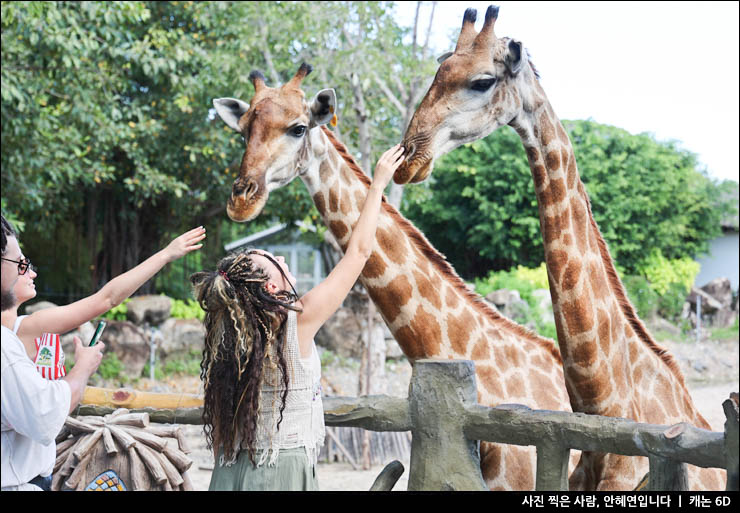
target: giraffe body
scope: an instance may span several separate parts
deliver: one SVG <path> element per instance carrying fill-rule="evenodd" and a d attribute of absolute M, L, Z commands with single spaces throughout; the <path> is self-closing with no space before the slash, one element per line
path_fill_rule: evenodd
<path fill-rule="evenodd" d="M 360 278 L 400 346 L 411 362 L 420 358 L 470 359 L 475 362 L 479 403 L 492 406 L 504 403 L 520 403 L 536 409 L 570 411 L 559 352 L 552 341 L 541 337 L 503 317 L 468 289 L 452 268 L 417 229 L 384 200 L 377 228 L 375 246 Z M 322 90 L 310 107 L 303 99 L 303 93 L 289 82 L 279 89 L 268 88 L 255 79 L 255 96 L 250 105 L 231 99 L 216 100 L 217 109 L 224 121 L 244 135 L 247 147 L 239 177 L 234 185 L 228 211 L 232 219 L 242 221 L 255 217 L 266 202 L 270 190 L 285 184 L 298 174 L 307 187 L 324 222 L 344 251 L 360 214 L 370 182 L 343 145 L 324 126 L 309 129 L 301 142 L 291 135 L 296 122 L 308 127 L 314 124 L 322 94 L 333 95 Z M 481 443 L 481 468 L 488 487 L 499 490 L 533 489 L 535 484 L 536 454 L 534 448 Z M 571 469 L 579 456 L 574 450 L 571 456 Z M 236 113 L 231 118 L 225 107 Z"/>
<path fill-rule="evenodd" d="M 573 411 L 668 425 L 683 422 L 710 429 L 693 404 L 676 362 L 650 335 L 627 298 L 605 242 L 592 216 L 589 198 L 579 176 L 571 142 L 553 110 L 521 43 L 507 38 L 497 39 L 492 30 L 499 9 L 490 7 L 480 33 L 476 34 L 468 11 L 455 52 L 443 60 L 433 84 L 414 115 L 403 142 L 413 153 L 395 174 L 398 183 L 423 181 L 431 171 L 434 159 L 464 143 L 481 138 L 508 123 L 517 131 L 525 148 L 534 181 L 551 295 L 568 391 Z M 573 490 L 632 490 L 648 471 L 648 458 L 584 452 L 576 470 L 571 476 L 570 485 Z M 689 466 L 689 483 L 692 489 L 724 490 L 725 471 Z"/>

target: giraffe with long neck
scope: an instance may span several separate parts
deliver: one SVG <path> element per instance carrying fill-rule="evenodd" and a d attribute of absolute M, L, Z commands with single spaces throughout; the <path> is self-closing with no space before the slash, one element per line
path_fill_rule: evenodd
<path fill-rule="evenodd" d="M 676 361 L 653 339 L 629 302 L 604 240 L 593 217 L 588 196 L 578 172 L 572 144 L 550 104 L 521 43 L 509 38 L 496 39 L 493 29 L 499 8 L 490 6 L 480 33 L 474 30 L 476 11 L 467 9 L 455 51 L 442 56 L 436 77 L 414 115 L 404 138 L 408 157 L 393 177 L 397 183 L 420 182 L 432 172 L 434 159 L 469 141 L 480 139 L 507 123 L 521 136 L 534 180 L 550 288 L 567 388 L 574 411 L 625 418 L 655 424 L 689 423 L 705 429 L 712 429 L 694 406 Z M 578 471 L 571 476 L 571 489 L 633 489 L 648 470 L 647 458 L 583 452 Z M 691 489 L 724 489 L 725 471 L 688 466 Z"/>
<path fill-rule="evenodd" d="M 479 403 L 492 406 L 504 403 L 520 403 L 536 409 L 570 411 L 559 352 L 553 341 L 539 336 L 502 316 L 468 289 L 442 255 L 433 248 L 422 234 L 384 200 L 381 211 L 374 249 L 360 278 L 404 353 L 412 363 L 419 358 L 467 359 L 475 361 Z M 232 220 L 244 222 L 257 216 L 265 204 L 270 191 L 285 185 L 297 176 L 305 183 L 324 222 L 344 251 L 364 203 L 370 181 L 345 148 L 324 125 L 332 119 L 336 102 L 334 90 L 321 90 L 309 105 L 298 85 L 311 69 L 304 64 L 293 79 L 278 89 L 267 87 L 260 72 L 251 73 L 255 94 L 250 104 L 231 98 L 216 99 L 213 103 L 222 119 L 245 138 L 245 151 L 240 171 L 227 204 L 227 211 Z M 494 490 L 534 489 L 536 457 L 534 448 L 488 443 L 481 443 L 481 470 L 487 485 Z M 577 460 L 579 452 L 571 451 L 571 469 Z"/>

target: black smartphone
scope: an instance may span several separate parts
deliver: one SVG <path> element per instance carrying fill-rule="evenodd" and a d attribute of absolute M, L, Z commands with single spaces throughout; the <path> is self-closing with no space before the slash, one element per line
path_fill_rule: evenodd
<path fill-rule="evenodd" d="M 90 347 L 94 346 L 99 340 L 106 325 L 107 324 L 105 320 L 101 320 L 98 325 L 90 343 L 89 346 Z"/>

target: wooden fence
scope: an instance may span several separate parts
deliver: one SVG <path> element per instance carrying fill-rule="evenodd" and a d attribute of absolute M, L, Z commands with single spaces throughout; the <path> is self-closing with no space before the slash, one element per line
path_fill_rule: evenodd
<path fill-rule="evenodd" d="M 708 431 L 683 423 L 672 426 L 651 425 L 620 418 L 531 409 L 521 405 L 501 405 L 495 408 L 478 405 L 473 362 L 456 360 L 417 360 L 414 365 L 408 399 L 384 396 L 340 397 L 324 397 L 325 419 L 327 426 L 359 427 L 374 431 L 411 431 L 412 435 L 408 490 L 487 490 L 480 471 L 479 441 L 535 446 L 537 450 L 536 490 L 568 490 L 567 474 L 570 449 L 649 457 L 650 466 L 648 490 L 687 490 L 686 464 L 728 469 L 727 490 L 738 490 L 738 416 L 737 395 L 722 404 L 727 418 L 724 433 Z M 147 411 L 154 422 L 201 423 L 201 408 L 154 409 L 134 407 L 134 411 Z M 79 414 L 107 414 L 113 408 L 82 405 Z M 386 474 L 398 475 L 398 464 L 388 465 Z M 119 401 L 114 407 L 128 406 Z"/>

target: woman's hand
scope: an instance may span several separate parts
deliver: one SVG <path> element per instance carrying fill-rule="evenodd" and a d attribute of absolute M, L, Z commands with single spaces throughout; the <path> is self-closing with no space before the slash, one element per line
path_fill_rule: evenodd
<path fill-rule="evenodd" d="M 172 241 L 164 250 L 166 256 L 169 262 L 171 262 L 183 256 L 192 251 L 200 249 L 203 245 L 197 243 L 206 237 L 205 228 L 202 226 L 191 230 L 181 235 Z"/>
<path fill-rule="evenodd" d="M 393 175 L 396 169 L 400 166 L 404 159 L 403 154 L 405 149 L 399 144 L 390 148 L 381 156 L 376 165 L 373 181 L 373 186 L 377 186 L 384 190 Z"/>

